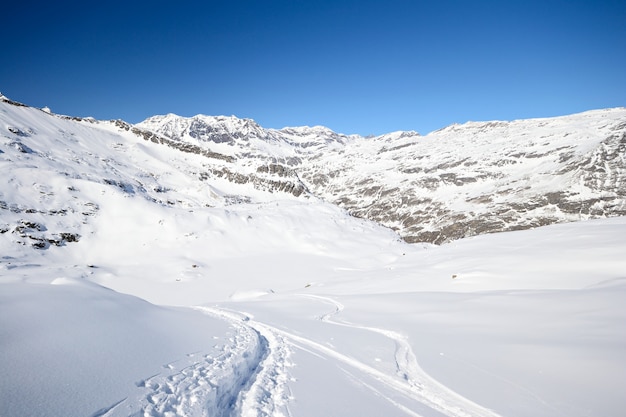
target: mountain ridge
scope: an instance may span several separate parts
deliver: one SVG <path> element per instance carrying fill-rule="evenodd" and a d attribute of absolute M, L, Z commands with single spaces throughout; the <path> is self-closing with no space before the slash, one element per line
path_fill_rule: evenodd
<path fill-rule="evenodd" d="M 370 138 L 340 135 L 328 130 L 318 130 L 316 139 L 305 146 L 268 154 L 277 164 L 296 170 L 308 190 L 317 196 L 347 209 L 354 215 L 376 221 L 395 230 L 407 241 L 441 243 L 478 234 L 508 230 L 517 230 L 566 221 L 626 214 L 625 195 L 622 187 L 626 165 L 624 158 L 626 123 L 626 111 L 623 107 L 590 111 L 561 117 L 479 122 L 452 125 L 423 136 L 415 132 L 394 132 Z M 267 130 L 276 142 L 297 143 L 282 136 L 284 130 Z M 239 153 L 239 160 L 264 159 L 257 152 Z M 439 156 L 420 144 L 431 141 Z M 451 185 L 457 187 L 450 196 L 441 190 Z M 158 126 L 140 125 L 159 133 L 164 133 Z M 202 138 L 205 143 L 221 143 L 210 136 Z M 506 169 L 507 165 L 519 165 L 529 170 Z M 510 175 L 515 188 L 503 186 Z M 172 136 L 179 140 L 191 140 L 175 132 Z M 563 182 L 541 190 L 558 178 Z M 468 195 L 463 201 L 454 191 Z M 484 211 L 484 203 L 489 203 L 491 212 Z M 450 208 L 454 204 L 467 206 L 462 209 Z M 487 182 L 484 190 L 478 190 L 476 186 Z M 433 200 L 432 194 L 438 192 L 444 194 Z M 441 141 L 448 142 L 448 149 L 440 145 Z M 541 177 L 544 185 L 534 184 Z M 468 152 L 457 151 L 466 147 Z M 548 175 L 552 180 L 543 182 Z M 491 167 L 483 166 L 486 160 Z M 390 171 L 397 175 L 386 175 Z"/>
<path fill-rule="evenodd" d="M 38 178 L 37 186 L 51 193 L 60 184 L 77 189 L 76 180 L 95 182 L 105 189 L 112 187 L 128 195 L 141 196 L 155 204 L 193 208 L 285 199 L 323 200 L 347 210 L 351 215 L 371 220 L 396 231 L 406 242 L 442 243 L 486 233 L 526 229 L 554 223 L 626 215 L 626 108 L 596 110 L 554 118 L 480 122 L 452 125 L 421 137 L 417 132 L 394 132 L 373 137 L 340 134 L 321 126 L 265 129 L 252 120 L 233 117 L 197 115 L 187 119 L 173 114 L 152 117 L 133 125 L 120 120 L 108 121 L 56 115 L 2 97 L 2 125 L 0 153 L 10 188 L 3 189 L 0 210 L 22 207 L 21 212 L 49 213 L 46 200 L 40 197 L 27 203 L 10 185 L 27 181 L 25 176 L 18 178 L 12 172 L 37 168 L 50 172 L 50 178 Z M 0 224 L 0 229 L 27 236 L 42 247 L 71 242 L 83 233 L 70 227 L 51 233 L 25 226 L 24 222 L 45 226 L 45 222 L 19 218 Z M 92 209 L 65 204 L 51 209 L 73 214 L 91 211 L 99 203 L 85 199 Z M 69 201 L 82 199 L 75 194 Z M 57 185 L 45 184 L 54 180 Z"/>

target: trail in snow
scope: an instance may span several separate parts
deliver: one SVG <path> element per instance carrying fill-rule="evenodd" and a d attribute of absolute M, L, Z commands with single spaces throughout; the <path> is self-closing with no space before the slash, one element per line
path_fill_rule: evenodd
<path fill-rule="evenodd" d="M 251 315 L 221 308 L 197 307 L 201 311 L 226 319 L 239 329 L 239 333 L 255 333 L 261 342 L 262 355 L 257 355 L 258 359 L 255 367 L 251 369 L 228 413 L 215 415 L 264 416 L 289 416 L 289 381 L 288 368 L 290 364 L 291 347 L 299 348 L 328 359 L 334 360 L 352 380 L 393 404 L 399 411 L 407 415 L 421 417 L 420 410 L 429 409 L 428 415 L 440 415 L 450 417 L 499 417 L 496 413 L 479 405 L 447 388 L 432 378 L 420 368 L 408 340 L 402 334 L 390 330 L 352 324 L 333 320 L 344 308 L 342 304 L 329 297 L 306 295 L 301 296 L 334 305 L 333 311 L 318 318 L 325 323 L 376 333 L 391 339 L 395 344 L 396 376 L 386 373 L 339 351 L 334 348 L 286 330 L 277 328 L 255 320 Z M 224 407 L 216 411 L 225 411 Z"/>
<path fill-rule="evenodd" d="M 276 381 L 273 386 L 282 386 L 282 376 L 279 369 L 261 366 L 266 361 L 278 364 L 286 364 L 288 352 L 281 350 L 274 354 L 274 344 L 278 342 L 270 336 L 270 341 L 251 326 L 241 324 L 241 319 L 221 311 L 202 307 L 203 312 L 215 315 L 230 322 L 233 327 L 233 334 L 222 347 L 219 355 L 202 354 L 198 352 L 188 354 L 186 358 L 163 365 L 163 372 L 136 382 L 138 390 L 132 395 L 94 414 L 99 417 L 110 417 L 136 415 L 147 417 L 175 416 L 182 417 L 198 417 L 202 416 L 219 417 L 242 416 L 280 416 L 285 414 L 274 413 L 282 403 L 274 405 L 270 381 Z M 263 391 L 262 386 L 270 387 Z"/>
<path fill-rule="evenodd" d="M 436 381 L 421 369 L 406 336 L 392 330 L 355 324 L 337 320 L 337 315 L 344 311 L 344 305 L 332 298 L 318 295 L 298 294 L 303 297 L 334 306 L 333 310 L 318 317 L 321 322 L 381 335 L 395 342 L 395 374 L 383 371 L 340 351 L 334 346 L 321 343 L 288 330 L 278 328 L 256 320 L 251 314 L 218 307 L 195 307 L 200 311 L 228 321 L 232 325 L 233 333 L 219 355 L 191 354 L 184 360 L 164 365 L 165 371 L 137 383 L 140 392 L 96 413 L 98 417 L 141 415 L 145 417 L 168 416 L 195 417 L 199 416 L 224 417 L 291 417 L 289 404 L 292 399 L 289 387 L 292 349 L 297 348 L 333 361 L 351 380 L 391 403 L 402 414 L 419 417 L 424 414 L 451 417 L 498 417 L 498 414 L 475 403 Z"/>
<path fill-rule="evenodd" d="M 289 404 L 290 396 L 287 384 L 289 379 L 287 368 L 291 365 L 290 360 L 291 352 L 283 336 L 270 327 L 255 321 L 248 315 L 223 309 L 206 307 L 196 307 L 201 311 L 228 320 L 243 333 L 255 334 L 260 343 L 261 355 L 257 355 L 254 368 L 250 368 L 250 372 L 241 388 L 230 410 L 231 414 L 222 414 L 246 417 L 290 417 Z"/>
<path fill-rule="evenodd" d="M 378 333 L 394 341 L 396 348 L 395 352 L 396 372 L 399 378 L 395 378 L 353 358 L 347 356 L 333 350 L 328 347 L 296 335 L 288 335 L 291 339 L 331 356 L 373 377 L 387 387 L 405 395 L 420 403 L 449 417 L 473 416 L 496 417 L 498 414 L 475 403 L 451 390 L 430 377 L 418 364 L 416 358 L 406 337 L 398 332 L 385 329 L 359 325 L 333 320 L 333 317 L 342 312 L 345 308 L 341 303 L 329 297 L 308 294 L 301 297 L 319 300 L 334 306 L 334 310 L 318 318 L 325 323 Z M 380 395 L 386 398 L 408 414 L 415 414 L 410 410 L 388 397 L 371 385 L 362 381 L 363 385 L 375 391 Z"/>

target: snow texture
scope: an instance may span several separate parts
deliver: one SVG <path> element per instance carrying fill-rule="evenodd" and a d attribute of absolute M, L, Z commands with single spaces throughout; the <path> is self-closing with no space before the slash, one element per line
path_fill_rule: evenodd
<path fill-rule="evenodd" d="M 124 122 L 72 118 L 25 106 L 2 96 L 0 100 L 0 391 L 0 416 L 392 416 L 452 417 L 469 416 L 554 417 L 622 416 L 624 408 L 626 328 L 626 217 L 622 217 L 625 110 L 611 109 L 552 119 L 468 124 L 450 127 L 423 137 L 413 132 L 397 132 L 369 139 L 337 134 L 321 126 L 265 130 L 252 121 L 228 117 L 158 115 L 135 127 Z M 407 223 L 395 231 L 369 220 L 375 211 L 409 191 L 447 206 L 459 225 L 472 219 L 503 218 L 497 227 L 433 242 L 407 243 L 415 228 Z M 418 225 L 440 234 L 455 222 L 434 212 L 422 219 L 416 214 L 420 205 L 406 202 L 393 207 L 411 212 Z M 572 209 L 567 202 L 595 200 L 595 210 Z M 447 173 L 475 178 L 457 186 Z M 419 189 L 433 169 L 438 183 Z M 507 206 L 512 212 L 477 216 Z M 381 185 L 375 195 L 363 190 Z"/>

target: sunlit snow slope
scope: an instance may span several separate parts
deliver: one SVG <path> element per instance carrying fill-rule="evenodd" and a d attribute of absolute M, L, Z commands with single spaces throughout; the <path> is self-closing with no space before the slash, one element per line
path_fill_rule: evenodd
<path fill-rule="evenodd" d="M 615 109 L 546 120 L 454 126 L 424 137 L 401 133 L 368 139 L 339 135 L 321 127 L 265 130 L 251 121 L 225 117 L 185 119 L 172 115 L 157 117 L 140 125 L 58 116 L 2 98 L 0 108 L 0 416 L 518 416 L 621 416 L 626 406 L 622 388 L 626 383 L 626 306 L 626 220 L 622 215 L 625 110 Z M 484 212 L 510 226 L 485 232 L 516 228 L 495 208 L 514 203 L 534 205 L 507 215 L 528 226 L 567 220 L 573 222 L 458 239 L 442 245 L 407 243 L 396 233 L 333 204 L 349 190 L 355 202 L 341 201 L 351 211 L 382 206 L 408 190 L 432 172 L 429 164 L 457 160 L 471 130 L 484 132 L 471 141 L 473 149 L 463 164 L 436 168 L 443 172 L 492 173 L 456 186 L 439 181 L 428 197 L 467 215 L 457 223 Z M 368 178 L 382 187 L 378 196 L 362 193 L 356 184 Z M 487 196 L 472 212 L 467 204 L 469 194 Z M 566 201 L 579 201 L 576 214 L 567 215 Z M 560 194 L 543 205 L 531 196 Z M 519 145 L 523 132 L 534 145 Z M 517 143 L 525 156 L 511 156 Z M 220 140 L 201 137 L 219 132 Z M 428 230 L 436 216 L 423 221 Z M 166 119 L 170 130 L 159 131 Z"/>
<path fill-rule="evenodd" d="M 173 115 L 152 117 L 138 125 L 176 141 L 226 153 L 237 162 L 231 167 L 211 169 L 207 176 L 259 183 L 258 173 L 269 173 L 290 181 L 296 194 L 306 190 L 317 196 L 346 208 L 354 215 L 376 221 L 394 229 L 407 241 L 441 243 L 464 237 L 493 232 L 526 229 L 549 224 L 626 214 L 626 108 L 616 108 L 589 112 L 557 118 L 521 120 L 509 122 L 474 122 L 450 126 L 422 137 L 415 132 L 396 132 L 372 138 L 340 135 L 322 127 L 285 128 L 280 130 L 264 129 L 248 119 L 201 116 L 184 118 Z"/>

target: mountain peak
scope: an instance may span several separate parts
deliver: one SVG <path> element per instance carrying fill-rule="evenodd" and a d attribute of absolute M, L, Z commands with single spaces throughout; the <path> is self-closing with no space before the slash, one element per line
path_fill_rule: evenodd
<path fill-rule="evenodd" d="M 128 195 L 142 195 L 149 201 L 190 207 L 289 198 L 316 198 L 338 205 L 355 216 L 369 219 L 392 229 L 409 242 L 443 243 L 464 237 L 493 232 L 530 228 L 546 224 L 626 214 L 626 161 L 623 150 L 626 145 L 626 108 L 587 112 L 563 117 L 509 121 L 473 122 L 451 126 L 424 136 L 412 131 L 397 131 L 369 139 L 356 135 L 342 135 L 322 126 L 308 126 L 265 129 L 253 120 L 227 116 L 197 115 L 185 118 L 171 113 L 152 117 L 134 126 L 122 123 L 108 123 L 82 123 L 84 119 L 50 116 L 38 109 L 17 110 L 9 99 L 3 99 L 2 123 L 6 126 L 4 142 L 0 142 L 0 156 L 11 163 L 4 176 L 11 179 L 17 166 L 37 166 L 40 172 L 57 172 L 56 181 L 76 187 L 71 178 L 115 188 Z M 19 207 L 36 212 L 49 210 L 24 201 L 24 194 L 0 190 L 5 195 L 15 195 L 15 201 L 3 197 L 6 207 Z M 142 157 L 122 151 L 137 140 L 146 145 L 133 152 L 146 152 Z M 178 181 L 164 181 L 173 171 Z M 201 190 L 200 194 L 186 195 L 191 188 Z M 71 206 L 75 213 L 88 212 L 82 208 Z M 153 161 L 137 166 L 137 160 Z M 62 201 L 71 201 L 71 196 L 63 195 Z M 92 138 L 87 143 L 76 138 Z M 6 184 L 22 184 L 17 180 Z"/>

